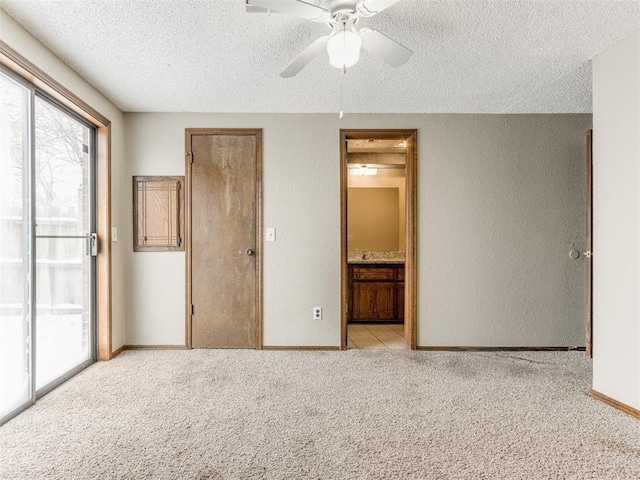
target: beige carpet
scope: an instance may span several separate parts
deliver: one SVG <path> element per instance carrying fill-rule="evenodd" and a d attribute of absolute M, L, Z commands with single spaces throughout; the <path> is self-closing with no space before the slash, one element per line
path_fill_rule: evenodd
<path fill-rule="evenodd" d="M 307 352 L 193 350 L 189 351 L 126 352 L 111 362 L 94 365 L 47 396 L 25 413 L 0 428 L 0 479 L 252 479 L 528 479 L 549 478 L 640 479 L 640 421 L 587 396 L 590 386 L 590 363 L 582 352 L 468 353 L 385 351 Z"/>

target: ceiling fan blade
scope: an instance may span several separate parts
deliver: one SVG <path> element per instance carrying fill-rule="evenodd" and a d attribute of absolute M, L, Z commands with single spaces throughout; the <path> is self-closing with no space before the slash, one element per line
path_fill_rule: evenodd
<path fill-rule="evenodd" d="M 359 29 L 362 40 L 362 47 L 388 64 L 394 67 L 397 67 L 407 62 L 413 53 L 412 51 L 385 35 L 369 27 Z"/>
<path fill-rule="evenodd" d="M 331 12 L 326 9 L 302 0 L 246 0 L 246 4 L 247 12 L 255 12 L 258 10 L 250 7 L 257 7 L 267 11 L 273 11 L 293 15 L 314 21 L 321 22 L 327 21 L 331 16 Z"/>
<path fill-rule="evenodd" d="M 401 0 L 360 0 L 357 5 L 357 10 L 360 15 L 364 17 L 372 16 L 399 2 Z"/>
<path fill-rule="evenodd" d="M 324 50 L 329 39 L 329 36 L 322 36 L 316 40 L 298 55 L 280 74 L 281 77 L 286 78 L 292 77 L 296 75 Z"/>

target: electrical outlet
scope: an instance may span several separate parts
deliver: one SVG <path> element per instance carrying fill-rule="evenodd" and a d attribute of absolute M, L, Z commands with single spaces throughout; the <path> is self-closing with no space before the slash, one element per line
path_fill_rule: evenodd
<path fill-rule="evenodd" d="M 322 318 L 322 307 L 314 307 L 313 310 L 313 319 L 316 320 L 321 320 Z"/>

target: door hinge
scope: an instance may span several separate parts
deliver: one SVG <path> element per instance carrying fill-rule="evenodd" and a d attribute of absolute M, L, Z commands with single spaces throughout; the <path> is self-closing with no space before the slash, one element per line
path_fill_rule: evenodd
<path fill-rule="evenodd" d="M 584 252 L 584 256 L 587 258 L 591 258 L 593 256 L 593 252 L 589 251 L 585 251 L 587 252 Z"/>
<path fill-rule="evenodd" d="M 194 306 L 195 305 L 191 304 L 190 310 L 192 317 L 194 314 Z"/>

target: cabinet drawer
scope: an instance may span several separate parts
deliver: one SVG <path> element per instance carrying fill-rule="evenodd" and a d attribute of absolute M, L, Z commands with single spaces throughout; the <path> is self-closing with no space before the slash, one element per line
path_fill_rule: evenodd
<path fill-rule="evenodd" d="M 353 280 L 388 280 L 393 281 L 395 277 L 394 276 L 394 269 L 386 267 L 354 267 L 353 272 Z"/>

